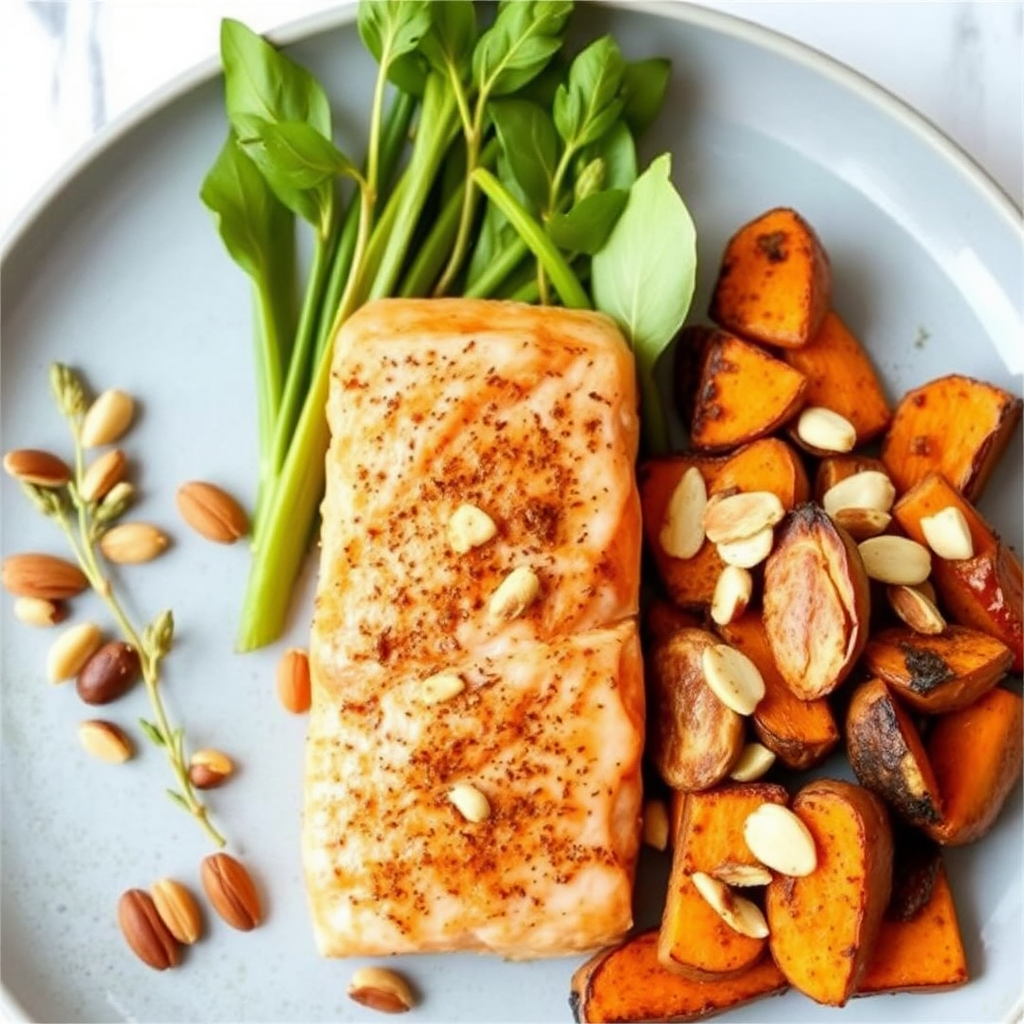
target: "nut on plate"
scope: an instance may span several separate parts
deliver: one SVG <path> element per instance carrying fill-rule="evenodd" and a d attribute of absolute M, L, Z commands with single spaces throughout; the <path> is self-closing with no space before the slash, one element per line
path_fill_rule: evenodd
<path fill-rule="evenodd" d="M 79 725 L 78 734 L 80 742 L 85 751 L 97 759 L 110 763 L 124 763 L 132 758 L 134 751 L 133 744 L 125 732 L 116 724 L 102 720 L 86 720 Z"/>
<path fill-rule="evenodd" d="M 177 508 L 185 522 L 204 538 L 217 543 L 232 544 L 247 533 L 249 529 L 248 517 L 237 500 L 221 488 L 211 483 L 202 481 L 190 481 L 180 486 L 176 495 Z"/>
<path fill-rule="evenodd" d="M 134 402 L 130 395 L 117 389 L 107 389 L 96 398 L 87 410 L 82 422 L 80 437 L 82 445 L 86 448 L 98 447 L 114 442 L 124 434 L 130 425 L 134 416 Z"/>
<path fill-rule="evenodd" d="M 32 449 L 19 449 L 7 452 L 3 458 L 3 468 L 12 477 L 20 482 L 32 484 L 41 487 L 54 488 L 62 486 L 71 480 L 71 468 L 59 457 L 47 451 Z"/>
<path fill-rule="evenodd" d="M 224 753 L 215 749 L 205 748 L 193 753 L 189 761 L 188 773 L 190 781 L 196 788 L 203 789 L 216 788 L 223 785 L 234 772 L 234 765 L 230 758 Z"/>
<path fill-rule="evenodd" d="M 217 914 L 230 926 L 241 931 L 251 931 L 263 921 L 262 906 L 254 883 L 248 871 L 242 863 L 229 854 L 221 852 L 207 856 L 201 863 L 201 882 L 206 895 Z"/>
<path fill-rule="evenodd" d="M 55 601 L 64 600 L 75 596 L 89 587 L 88 579 L 77 565 L 57 556 L 39 553 L 14 554 L 4 560 L 0 569 L 0 579 L 5 589 L 16 596 L 29 597 Z"/>
<path fill-rule="evenodd" d="M 386 1013 L 400 1013 L 410 1010 L 416 1002 L 410 985 L 403 977 L 393 970 L 377 967 L 364 967 L 355 971 L 350 980 L 347 991 L 348 996 L 354 1001 L 371 1009 Z"/>
<path fill-rule="evenodd" d="M 68 609 L 63 603 L 44 598 L 27 597 L 22 596 L 16 598 L 13 605 L 13 611 L 16 618 L 25 624 L 44 628 L 59 624 L 68 617 Z"/>
<path fill-rule="evenodd" d="M 130 690 L 138 678 L 140 670 L 140 661 L 138 653 L 134 647 L 122 641 L 110 641 L 97 649 L 81 667 L 77 674 L 76 687 L 79 696 L 86 704 L 99 705 L 106 704 L 118 699 Z"/>
<path fill-rule="evenodd" d="M 162 971 L 177 966 L 181 960 L 181 951 L 179 943 L 162 919 L 152 898 L 146 891 L 137 888 L 126 891 L 119 900 L 117 912 L 119 925 L 126 942 L 135 954 L 146 964 L 156 970 Z"/>
<path fill-rule="evenodd" d="M 127 459 L 122 449 L 111 449 L 99 457 L 89 466 L 84 475 L 81 486 L 81 496 L 88 502 L 99 501 L 107 495 L 115 485 L 122 481 L 127 465 Z"/>
<path fill-rule="evenodd" d="M 190 891 L 183 884 L 172 878 L 163 878 L 153 884 L 150 889 L 151 898 L 161 920 L 176 940 L 183 945 L 193 945 L 202 934 L 202 918 L 198 903 Z"/>
<path fill-rule="evenodd" d="M 47 655 L 47 675 L 50 683 L 60 683 L 76 676 L 99 649 L 102 643 L 102 634 L 99 626 L 91 622 L 84 622 L 69 627 L 60 633 L 51 645 Z"/>
<path fill-rule="evenodd" d="M 130 522 L 115 526 L 101 536 L 99 546 L 104 556 L 110 561 L 117 564 L 139 564 L 151 561 L 162 553 L 167 548 L 169 541 L 168 537 L 154 525 L 142 522 Z"/>
<path fill-rule="evenodd" d="M 276 674 L 276 683 L 279 700 L 285 709 L 294 714 L 302 714 L 308 712 L 311 704 L 311 683 L 308 653 L 300 648 L 287 648 L 278 662 Z"/>

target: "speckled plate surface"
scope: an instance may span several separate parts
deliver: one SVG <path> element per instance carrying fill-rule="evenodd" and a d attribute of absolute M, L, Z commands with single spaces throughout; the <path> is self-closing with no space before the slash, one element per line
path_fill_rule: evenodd
<path fill-rule="evenodd" d="M 4 448 L 36 446 L 66 451 L 65 435 L 48 397 L 47 366 L 57 359 L 80 366 L 93 387 L 118 386 L 139 396 L 142 415 L 126 442 L 142 498 L 137 514 L 172 531 L 175 547 L 160 562 L 121 573 L 132 613 L 142 618 L 173 607 L 179 627 L 178 644 L 166 668 L 167 701 L 187 722 L 193 743 L 228 748 L 243 767 L 230 787 L 210 796 L 216 815 L 260 878 L 269 916 L 260 930 L 244 936 L 215 921 L 181 969 L 159 975 L 142 967 L 122 945 L 113 914 L 121 890 L 170 874 L 196 885 L 198 861 L 209 849 L 196 827 L 162 797 L 167 770 L 152 747 L 123 768 L 91 762 L 78 748 L 74 729 L 87 713 L 71 689 L 48 686 L 42 666 L 52 635 L 17 624 L 5 597 L 2 624 L 2 996 L 7 1017 L 35 1021 L 327 1021 L 366 1017 L 343 994 L 352 964 L 322 962 L 313 949 L 300 875 L 298 838 L 304 722 L 281 713 L 273 691 L 273 666 L 284 642 L 305 643 L 313 565 L 288 638 L 271 650 L 243 657 L 231 651 L 247 560 L 245 549 L 211 546 L 185 531 L 174 513 L 173 490 L 185 479 L 212 478 L 250 499 L 256 460 L 247 281 L 227 259 L 196 192 L 225 130 L 215 63 L 211 61 L 102 134 L 24 216 L 4 245 L 2 271 L 2 425 Z M 771 205 L 795 205 L 815 225 L 832 256 L 837 309 L 869 346 L 892 395 L 943 372 L 961 370 L 1020 391 L 1024 346 L 1021 324 L 1022 238 L 1019 212 L 960 151 L 890 96 L 810 50 L 728 17 L 682 5 L 586 6 L 586 35 L 612 29 L 630 56 L 667 55 L 675 62 L 670 102 L 646 149 L 673 149 L 675 176 L 698 224 L 702 265 L 694 315 L 700 316 L 724 241 L 736 226 Z M 973 981 L 954 993 L 857 999 L 840 1011 L 823 1009 L 794 992 L 723 1016 L 733 1021 L 1008 1021 L 1020 1015 L 1022 814 L 1019 787 L 993 833 L 976 847 L 948 852 Z M 565 1021 L 572 960 L 515 965 L 484 957 L 430 956 L 402 962 L 424 997 L 409 1021 Z M 278 36 L 326 82 L 346 136 L 355 139 L 366 109 L 371 67 L 355 35 L 349 9 L 293 26 Z M 984 497 L 981 507 L 1013 545 L 1022 547 L 1022 453 L 1019 435 Z M 61 551 L 60 537 L 6 480 L 2 490 L 3 551 Z M 665 863 L 644 857 L 638 889 L 638 920 L 656 921 L 665 879 Z M 132 727 L 146 705 L 140 691 L 109 709 L 109 716 Z M 75 620 L 106 617 L 88 597 L 75 602 Z"/>

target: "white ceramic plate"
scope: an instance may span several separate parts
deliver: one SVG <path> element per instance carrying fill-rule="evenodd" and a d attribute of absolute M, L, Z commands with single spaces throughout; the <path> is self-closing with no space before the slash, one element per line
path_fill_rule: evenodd
<path fill-rule="evenodd" d="M 192 823 L 162 799 L 167 770 L 152 747 L 124 768 L 93 763 L 76 746 L 75 724 L 89 714 L 71 689 L 46 685 L 41 666 L 52 635 L 16 624 L 3 601 L 2 962 L 4 1010 L 12 1018 L 34 1020 L 353 1020 L 361 1014 L 343 993 L 352 964 L 324 962 L 314 953 L 300 879 L 298 836 L 304 722 L 282 714 L 273 692 L 273 667 L 281 647 L 241 658 L 230 650 L 248 558 L 245 549 L 212 547 L 181 528 L 173 508 L 173 490 L 185 479 L 210 478 L 251 497 L 255 460 L 248 284 L 224 253 L 196 191 L 225 131 L 213 62 L 102 135 L 21 222 L 3 250 L 3 447 L 68 448 L 48 396 L 47 366 L 58 359 L 81 367 L 94 387 L 121 386 L 141 398 L 142 414 L 127 443 L 143 499 L 137 515 L 173 530 L 176 546 L 160 563 L 123 572 L 131 612 L 142 618 L 170 605 L 179 624 L 179 641 L 166 669 L 166 700 L 188 723 L 193 743 L 230 749 L 243 768 L 231 786 L 210 796 L 217 817 L 261 879 L 270 914 L 264 927 L 245 936 L 210 921 L 209 936 L 179 970 L 159 975 L 140 966 L 122 945 L 113 914 L 121 890 L 170 874 L 196 885 L 198 861 L 210 850 Z M 611 28 L 631 56 L 668 55 L 675 61 L 671 96 L 648 151 L 672 148 L 676 178 L 699 224 L 702 265 L 694 316 L 700 316 L 724 241 L 736 226 L 772 205 L 795 205 L 816 227 L 833 257 L 836 308 L 868 344 L 893 395 L 932 376 L 958 369 L 1020 391 L 1022 239 L 1019 214 L 972 163 L 909 110 L 850 72 L 782 38 L 706 10 L 633 4 L 627 10 L 586 7 L 586 36 Z M 794 993 L 727 1014 L 724 1021 L 1008 1021 L 1021 996 L 1021 803 L 1018 790 L 993 833 L 979 847 L 948 853 L 973 981 L 953 994 L 858 999 L 839 1012 L 822 1008 Z M 430 956 L 402 963 L 425 997 L 408 1020 L 568 1020 L 568 982 L 575 960 L 516 965 L 470 956 Z M 279 37 L 325 81 L 347 134 L 353 137 L 366 109 L 370 67 L 345 12 L 296 26 Z M 7 482 L 2 491 L 3 551 L 62 550 L 56 533 Z M 1021 548 L 1021 445 L 1016 439 L 982 506 L 1010 542 Z M 644 857 L 637 916 L 656 921 L 665 865 Z M 147 709 L 139 691 L 106 712 L 130 726 Z M 309 615 L 308 587 L 288 640 L 304 644 Z M 103 616 L 89 598 L 76 602 L 76 619 Z"/>

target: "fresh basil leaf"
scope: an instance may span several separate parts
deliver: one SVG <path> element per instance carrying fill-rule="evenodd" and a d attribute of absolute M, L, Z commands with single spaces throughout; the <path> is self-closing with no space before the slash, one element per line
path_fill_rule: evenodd
<path fill-rule="evenodd" d="M 274 180 L 298 190 L 313 189 L 342 175 L 358 180 L 361 176 L 356 166 L 327 139 L 311 126 L 302 122 L 271 122 L 252 117 L 243 119 L 242 124 L 248 134 L 239 138 L 240 145 L 265 175 L 273 175 Z"/>
<path fill-rule="evenodd" d="M 575 57 L 570 67 L 568 81 L 559 87 L 555 95 L 553 111 L 555 125 L 567 148 L 576 150 L 596 141 L 609 131 L 619 118 L 624 105 L 623 85 L 625 62 L 617 45 L 611 36 L 606 35 L 591 43 Z"/>
<path fill-rule="evenodd" d="M 624 75 L 625 104 L 622 115 L 635 137 L 641 136 L 654 121 L 662 108 L 671 72 L 671 61 L 663 58 L 653 58 L 626 64 Z"/>
<path fill-rule="evenodd" d="M 357 14 L 357 27 L 364 44 L 384 70 L 388 80 L 401 89 L 413 95 L 422 96 L 429 68 L 426 58 L 417 50 L 430 31 L 433 17 L 436 12 L 427 0 L 361 0 Z"/>
<path fill-rule="evenodd" d="M 548 232 L 554 242 L 563 250 L 593 255 L 601 249 L 626 205 L 629 195 L 628 191 L 616 189 L 596 192 L 581 200 L 566 213 L 552 215 L 547 224 Z"/>
<path fill-rule="evenodd" d="M 587 153 L 593 152 L 603 160 L 605 171 L 605 188 L 629 189 L 636 180 L 638 171 L 636 149 L 633 136 L 624 121 L 620 119 L 598 143 L 588 148 Z"/>
<path fill-rule="evenodd" d="M 558 138 L 551 118 L 542 108 L 527 100 L 507 99 L 492 103 L 490 108 L 499 142 L 511 173 L 521 188 L 531 208 L 535 211 L 546 209 L 549 202 L 553 180 L 558 159 Z"/>
<path fill-rule="evenodd" d="M 477 37 L 477 26 L 475 5 L 472 0 L 446 0 L 433 6 L 433 24 L 431 30 L 423 37 L 421 49 L 432 67 L 444 74 L 453 69 L 462 80 L 470 65 L 472 53 Z"/>

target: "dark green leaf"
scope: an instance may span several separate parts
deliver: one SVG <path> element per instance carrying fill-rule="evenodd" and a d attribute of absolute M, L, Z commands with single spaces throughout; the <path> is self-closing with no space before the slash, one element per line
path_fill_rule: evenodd
<path fill-rule="evenodd" d="M 516 92 L 539 74 L 561 47 L 564 28 L 574 5 L 568 0 L 518 0 L 500 6 L 494 24 L 481 36 L 473 53 L 472 65 L 474 81 L 481 92 L 489 96 L 500 96 Z"/>
<path fill-rule="evenodd" d="M 568 148 L 574 150 L 595 142 L 608 132 L 619 118 L 624 105 L 623 82 L 625 63 L 615 41 L 608 35 L 596 40 L 579 53 L 571 64 L 568 81 L 557 89 L 553 110 L 555 126 Z"/>
<path fill-rule="evenodd" d="M 629 63 L 625 66 L 624 81 L 625 104 L 622 116 L 635 136 L 640 137 L 654 121 L 662 107 L 671 72 L 671 61 L 663 58 L 653 58 Z"/>
<path fill-rule="evenodd" d="M 243 119 L 241 127 L 247 132 L 245 137 L 239 136 L 239 142 L 246 153 L 269 180 L 276 181 L 298 190 L 313 189 L 343 174 L 357 180 L 361 177 L 355 165 L 336 148 L 334 144 L 309 125 L 301 122 L 271 122 L 252 117 Z"/>
<path fill-rule="evenodd" d="M 384 70 L 388 80 L 404 91 L 421 97 L 425 87 L 428 64 L 424 56 L 417 50 L 430 31 L 433 13 L 431 4 L 423 0 L 360 0 L 357 17 L 357 26 L 364 44 Z"/>
<path fill-rule="evenodd" d="M 558 139 L 550 116 L 540 107 L 530 101 L 515 99 L 508 99 L 492 103 L 491 111 L 502 152 L 512 175 L 522 190 L 530 206 L 534 211 L 547 209 L 551 196 L 551 189 L 558 158 Z"/>
<path fill-rule="evenodd" d="M 477 27 L 475 6 L 472 0 L 445 0 L 445 2 L 435 4 L 432 11 L 433 23 L 430 31 L 423 37 L 421 48 L 432 67 L 446 75 L 449 68 L 454 69 L 461 81 L 469 68 L 477 34 Z"/>
<path fill-rule="evenodd" d="M 552 239 L 561 249 L 571 252 L 580 252 L 592 255 L 601 249 L 625 206 L 629 195 L 626 190 L 607 190 L 589 195 L 566 213 L 553 215 L 548 222 L 548 232 Z"/>

